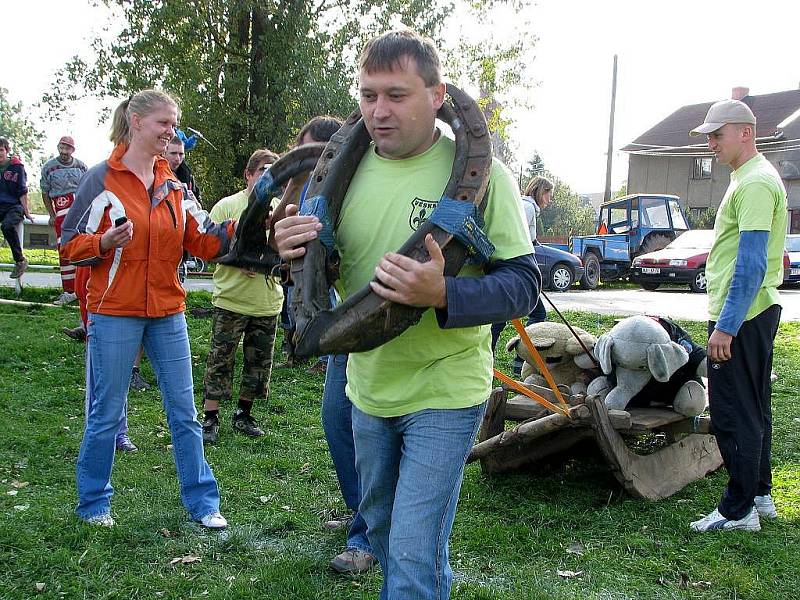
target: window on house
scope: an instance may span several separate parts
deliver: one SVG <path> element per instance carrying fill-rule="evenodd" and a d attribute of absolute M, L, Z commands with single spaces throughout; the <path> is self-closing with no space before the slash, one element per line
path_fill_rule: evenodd
<path fill-rule="evenodd" d="M 694 161 L 693 173 L 692 178 L 698 180 L 707 179 L 711 178 L 712 161 L 711 157 L 696 157 Z"/>

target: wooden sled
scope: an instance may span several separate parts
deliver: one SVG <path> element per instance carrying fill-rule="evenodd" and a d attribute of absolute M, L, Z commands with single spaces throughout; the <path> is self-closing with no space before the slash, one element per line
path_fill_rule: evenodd
<path fill-rule="evenodd" d="M 705 416 L 690 418 L 665 408 L 634 408 L 629 411 L 607 410 L 600 397 L 565 396 L 570 406 L 570 416 L 552 413 L 522 395 L 509 398 L 506 388 L 496 388 L 491 395 L 476 445 L 472 449 L 467 462 L 480 461 L 483 474 L 503 473 L 564 453 L 580 442 L 593 439 L 616 478 L 632 496 L 653 500 L 667 498 L 693 482 L 722 466 L 722 459 L 714 436 L 710 434 L 710 419 Z M 638 454 L 630 448 L 633 441 L 650 432 L 664 432 L 668 444 L 649 454 Z M 550 389 L 529 385 L 534 391 L 548 399 L 555 396 Z M 505 430 L 506 419 L 521 422 L 512 429 Z"/>

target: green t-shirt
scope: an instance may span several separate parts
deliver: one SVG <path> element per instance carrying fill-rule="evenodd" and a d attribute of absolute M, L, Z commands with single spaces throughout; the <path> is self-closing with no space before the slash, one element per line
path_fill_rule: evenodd
<path fill-rule="evenodd" d="M 400 416 L 428 408 L 451 409 L 473 406 L 486 400 L 491 390 L 493 356 L 490 350 L 490 326 L 442 329 L 438 326 L 434 309 L 428 309 L 419 322 L 394 339 L 373 350 L 349 355 L 347 395 L 362 412 L 381 417 Z M 402 160 L 391 160 L 380 157 L 372 146 L 363 158 L 347 192 L 335 239 L 341 256 L 341 288 L 345 297 L 357 291 L 373 278 L 376 265 L 386 252 L 397 250 L 428 216 L 439 200 L 451 173 L 455 150 L 452 139 L 442 136 L 425 153 Z M 511 175 L 500 162 L 494 162 L 490 180 L 484 230 L 496 248 L 492 259 L 507 259 L 532 253 L 532 247 L 519 200 L 519 192 Z M 481 276 L 481 267 L 466 265 L 458 276 Z"/>
<path fill-rule="evenodd" d="M 785 189 L 778 173 L 769 161 L 760 153 L 731 173 L 731 181 L 718 210 L 714 225 L 715 238 L 707 260 L 706 271 L 710 320 L 717 320 L 725 302 L 732 279 L 739 245 L 740 233 L 744 231 L 768 231 L 767 268 L 764 280 L 746 315 L 745 320 L 752 319 L 773 304 L 780 304 L 777 288 L 783 281 L 783 257 L 787 224 L 787 199 Z"/>
<path fill-rule="evenodd" d="M 274 316 L 280 313 L 283 301 L 283 289 L 276 278 L 258 274 L 254 277 L 249 277 L 239 268 L 222 265 L 217 265 L 213 278 L 214 284 L 212 299 L 213 306 L 244 315 L 257 317 Z M 248 203 L 248 194 L 246 189 L 222 199 L 214 205 L 209 214 L 213 222 L 221 222 L 228 219 L 238 219 Z M 272 204 L 274 208 L 279 200 L 274 199 Z"/>

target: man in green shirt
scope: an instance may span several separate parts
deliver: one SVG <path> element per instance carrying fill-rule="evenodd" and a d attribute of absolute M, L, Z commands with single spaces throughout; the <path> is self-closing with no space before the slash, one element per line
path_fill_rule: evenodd
<path fill-rule="evenodd" d="M 397 30 L 376 37 L 365 46 L 360 59 L 360 109 L 373 143 L 362 159 L 348 189 L 337 223 L 336 246 L 341 256 L 339 285 L 345 299 L 368 283 L 381 298 L 406 305 L 429 308 L 419 323 L 372 351 L 349 354 L 346 392 L 353 404 L 352 419 L 356 467 L 363 492 L 359 510 L 367 524 L 367 537 L 384 574 L 381 600 L 449 598 L 453 575 L 449 563 L 448 541 L 454 518 L 466 459 L 480 423 L 493 378 L 489 323 L 528 314 L 537 302 L 541 279 L 519 203 L 519 190 L 507 169 L 495 160 L 487 192 L 484 230 L 496 249 L 486 264 L 465 266 L 457 277 L 443 276 L 443 253 L 431 235 L 424 241 L 430 260 L 422 263 L 395 252 L 437 206 L 451 172 L 456 145 L 435 126 L 436 115 L 445 98 L 438 53 L 430 40 L 408 30 Z M 275 224 L 275 241 L 284 260 L 304 255 L 303 244 L 316 236 L 322 225 L 315 216 L 297 216 L 294 208 L 287 208 L 287 217 Z"/>
<path fill-rule="evenodd" d="M 254 399 L 268 397 L 277 320 L 283 302 L 283 291 L 277 279 L 242 269 L 218 264 L 214 274 L 212 339 L 204 379 L 204 406 L 203 443 L 216 443 L 219 431 L 219 403 L 230 399 L 236 352 L 240 341 L 244 336 L 243 347 L 244 362 L 237 409 L 232 418 L 233 431 L 252 437 L 264 436 L 264 432 L 257 424 L 251 413 Z M 247 188 L 216 203 L 210 212 L 211 219 L 217 222 L 238 218 L 247 205 L 249 196 L 258 179 L 278 157 L 270 150 L 256 150 L 250 158 L 244 172 Z"/>
<path fill-rule="evenodd" d="M 775 518 L 777 514 L 771 495 L 771 376 L 774 343 L 781 312 L 777 287 L 782 281 L 782 262 L 787 224 L 787 206 L 786 191 L 776 170 L 756 148 L 756 119 L 748 106 L 739 100 L 724 100 L 711 105 L 703 124 L 692 131 L 692 135 L 707 134 L 709 147 L 719 163 L 732 167 L 731 181 L 718 210 L 715 222 L 715 238 L 706 265 L 709 307 L 709 401 L 713 429 L 730 479 L 716 509 L 689 527 L 698 532 L 735 529 L 760 531 L 760 517 Z"/>

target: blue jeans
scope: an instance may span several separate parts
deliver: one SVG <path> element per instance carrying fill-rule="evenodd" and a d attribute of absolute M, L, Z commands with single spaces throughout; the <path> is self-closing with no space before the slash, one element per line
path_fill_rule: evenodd
<path fill-rule="evenodd" d="M 485 410 L 485 403 L 470 408 L 449 410 L 427 409 L 399 417 L 383 418 L 367 415 L 354 406 L 352 414 L 357 468 L 360 475 L 363 495 L 360 510 L 368 526 L 367 534 L 375 555 L 380 563 L 384 577 L 380 600 L 449 599 L 453 576 L 449 563 L 448 542 L 454 519 L 466 461 Z"/>
<path fill-rule="evenodd" d="M 85 367 L 86 390 L 85 397 L 85 422 L 88 423 L 88 419 L 91 408 L 94 402 L 94 380 L 91 367 L 91 357 L 87 342 L 86 346 Z M 119 428 L 116 433 L 116 439 L 118 440 L 128 432 L 127 407 L 128 403 L 126 394 L 126 399 L 123 408 L 123 414 Z"/>
<path fill-rule="evenodd" d="M 334 464 L 341 493 L 348 508 L 354 512 L 353 520 L 348 531 L 347 546 L 372 554 L 372 550 L 366 535 L 366 524 L 358 509 L 361 499 L 359 476 L 356 470 L 352 420 L 352 405 L 345 392 L 346 378 L 347 355 L 330 355 L 328 359 L 322 405 L 322 422 L 331 457 Z"/>
<path fill-rule="evenodd" d="M 216 481 L 203 455 L 201 427 L 196 418 L 189 344 L 185 316 L 180 313 L 160 318 L 125 317 L 96 314 L 89 315 L 87 332 L 93 380 L 94 400 L 87 421 L 77 463 L 77 487 L 79 500 L 76 512 L 83 519 L 109 513 L 113 489 L 110 480 L 115 450 L 115 435 L 123 417 L 131 370 L 139 347 L 143 344 L 156 375 L 172 437 L 173 450 L 183 502 L 193 520 L 197 520 L 219 509 L 219 494 Z"/>

